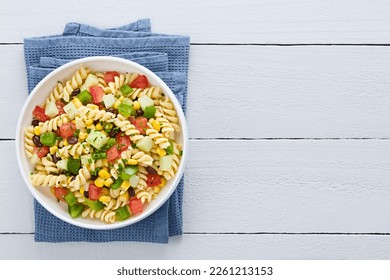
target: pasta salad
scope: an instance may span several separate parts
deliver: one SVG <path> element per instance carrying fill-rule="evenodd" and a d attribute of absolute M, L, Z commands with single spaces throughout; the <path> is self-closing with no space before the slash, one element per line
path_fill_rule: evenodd
<path fill-rule="evenodd" d="M 175 176 L 182 154 L 182 147 L 175 140 L 175 136 L 181 129 L 173 103 L 160 87 L 150 85 L 147 76 L 136 73 L 119 73 L 115 71 L 93 72 L 82 65 L 68 81 L 58 83 L 48 95 L 44 104 L 34 106 L 32 124 L 25 129 L 24 144 L 26 154 L 34 168 L 30 176 L 32 185 L 36 187 L 50 187 L 53 195 L 59 202 L 67 204 L 69 213 L 72 218 L 82 217 L 100 220 L 107 223 L 125 220 L 142 212 L 145 206 L 157 196 L 168 180 Z"/>

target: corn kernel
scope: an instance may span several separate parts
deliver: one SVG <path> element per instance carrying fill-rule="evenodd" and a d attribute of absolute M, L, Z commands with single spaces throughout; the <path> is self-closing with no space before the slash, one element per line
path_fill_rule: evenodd
<path fill-rule="evenodd" d="M 156 194 L 158 194 L 160 191 L 161 190 L 160 187 L 157 186 L 153 188 L 153 192 Z"/>
<path fill-rule="evenodd" d="M 83 187 L 80 187 L 80 192 L 83 196 L 84 195 L 84 191 L 85 192 Z"/>
<path fill-rule="evenodd" d="M 108 172 L 109 171 L 107 167 L 105 165 L 102 169 Z"/>
<path fill-rule="evenodd" d="M 152 125 L 155 130 L 159 132 L 161 128 L 161 126 L 159 122 L 154 120 L 155 121 L 151 122 Z"/>
<path fill-rule="evenodd" d="M 126 192 L 130 186 L 130 182 L 125 180 L 124 180 L 121 185 L 121 187 L 120 185 L 121 189 L 125 190 Z"/>
<path fill-rule="evenodd" d="M 114 109 L 118 109 L 118 108 L 121 103 L 121 102 L 122 101 L 118 100 L 114 103 L 114 107 L 113 105 Z"/>
<path fill-rule="evenodd" d="M 99 177 L 94 181 L 94 183 L 97 187 L 102 188 L 104 184 L 105 180 L 103 178 Z"/>
<path fill-rule="evenodd" d="M 139 162 L 135 159 L 128 159 L 127 162 L 128 165 L 137 165 L 138 163 Z"/>
<path fill-rule="evenodd" d="M 85 140 L 87 138 L 88 134 L 85 132 L 80 132 L 79 135 L 79 139 L 81 140 Z"/>
<path fill-rule="evenodd" d="M 66 138 L 63 142 L 64 147 L 65 146 L 68 146 L 69 144 Z"/>
<path fill-rule="evenodd" d="M 88 119 L 85 121 L 86 125 L 90 125 L 93 124 L 93 120 L 92 119 Z"/>
<path fill-rule="evenodd" d="M 112 176 L 105 170 L 103 169 L 98 172 L 99 177 L 100 177 L 106 180 L 107 179 L 108 179 Z"/>
<path fill-rule="evenodd" d="M 129 194 L 130 193 L 126 192 L 121 195 L 120 196 L 120 200 L 123 201 L 127 201 L 129 198 Z"/>
<path fill-rule="evenodd" d="M 103 186 L 101 193 L 101 195 L 109 195 L 110 192 L 109 189 L 108 189 L 104 187 Z"/>
<path fill-rule="evenodd" d="M 124 100 L 124 96 L 122 96 L 117 100 L 122 101 Z"/>
<path fill-rule="evenodd" d="M 35 127 L 34 128 L 34 134 L 38 136 L 39 136 L 41 132 L 40 133 L 40 128 L 41 127 L 37 126 Z"/>
<path fill-rule="evenodd" d="M 50 152 L 51 154 L 55 154 L 58 150 L 58 146 L 53 146 L 51 147 L 50 148 Z"/>
<path fill-rule="evenodd" d="M 134 101 L 133 106 L 135 110 L 136 110 L 140 109 L 140 104 L 138 100 L 136 101 Z"/>
<path fill-rule="evenodd" d="M 98 125 L 97 123 L 95 127 L 96 129 L 97 130 L 102 130 L 103 128 L 101 124 L 99 122 Z"/>
<path fill-rule="evenodd" d="M 165 186 L 166 184 L 166 179 L 165 178 L 161 176 L 160 180 L 161 178 L 161 183 L 157 186 L 161 188 Z"/>
<path fill-rule="evenodd" d="M 105 195 L 99 197 L 99 199 L 100 202 L 108 202 L 112 199 L 111 198 L 110 196 L 103 196 Z"/>
<path fill-rule="evenodd" d="M 157 147 L 156 151 L 159 156 L 162 157 L 165 155 L 166 155 L 166 151 L 164 149 L 158 148 Z"/>
<path fill-rule="evenodd" d="M 105 180 L 104 185 L 108 187 L 110 187 L 112 185 L 113 181 L 113 179 L 111 178 L 109 178 Z"/>
<path fill-rule="evenodd" d="M 93 125 L 89 125 L 88 124 L 87 129 L 94 130 L 95 130 L 95 126 L 92 124 Z"/>
<path fill-rule="evenodd" d="M 71 101 L 73 103 L 76 108 L 78 108 L 82 106 L 83 105 L 81 101 L 76 97 Z"/>

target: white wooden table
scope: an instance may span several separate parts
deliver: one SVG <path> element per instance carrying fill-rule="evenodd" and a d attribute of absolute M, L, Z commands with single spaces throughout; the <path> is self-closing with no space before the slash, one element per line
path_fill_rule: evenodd
<path fill-rule="evenodd" d="M 89 259 L 111 258 L 172 259 L 375 259 L 390 258 L 390 2 L 385 0 L 357 1 L 272 0 L 164 1 L 97 1 L 26 1 L 2 0 L 0 10 L 0 57 L 1 102 L 0 154 L 3 160 L 0 170 L 1 187 L 0 206 L 0 259 L 70 259 L 75 257 Z M 51 244 L 34 242 L 33 201 L 19 174 L 14 153 L 16 120 L 27 94 L 22 41 L 27 37 L 61 33 L 65 22 L 75 21 L 103 27 L 115 27 L 137 19 L 151 17 L 153 31 L 174 34 L 189 34 L 191 38 L 188 108 L 191 148 L 186 174 L 184 208 L 184 236 L 171 239 L 169 245 L 122 242 L 102 244 L 74 243 Z"/>

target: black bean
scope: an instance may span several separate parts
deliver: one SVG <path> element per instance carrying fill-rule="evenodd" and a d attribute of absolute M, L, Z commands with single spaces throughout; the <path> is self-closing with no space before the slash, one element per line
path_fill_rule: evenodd
<path fill-rule="evenodd" d="M 97 120 L 96 120 L 92 123 L 95 125 L 96 125 L 101 121 Z"/>
<path fill-rule="evenodd" d="M 84 196 L 85 198 L 89 198 L 89 192 L 88 191 L 84 191 Z"/>
<path fill-rule="evenodd" d="M 76 144 L 78 142 L 78 138 L 74 136 L 69 137 L 67 138 L 67 142 L 70 144 Z"/>
<path fill-rule="evenodd" d="M 149 166 L 147 167 L 146 168 L 147 172 L 150 174 L 158 174 L 158 172 L 153 168 Z"/>
<path fill-rule="evenodd" d="M 135 196 L 135 192 L 134 188 L 130 187 L 128 190 L 129 195 L 130 197 L 134 197 Z"/>
<path fill-rule="evenodd" d="M 56 163 L 62 158 L 59 157 L 55 154 L 53 154 L 52 157 L 54 163 Z"/>
<path fill-rule="evenodd" d="M 80 89 L 78 88 L 76 88 L 76 89 L 72 91 L 71 96 L 75 96 L 79 94 L 80 93 Z"/>
<path fill-rule="evenodd" d="M 36 135 L 35 134 L 32 138 L 32 140 L 36 147 L 41 147 L 43 146 L 40 140 L 40 137 Z"/>
<path fill-rule="evenodd" d="M 90 179 L 93 181 L 97 179 L 98 177 L 98 175 L 92 175 Z"/>
<path fill-rule="evenodd" d="M 31 124 L 34 126 L 38 126 L 39 124 L 39 120 L 35 119 L 33 119 Z"/>
<path fill-rule="evenodd" d="M 114 130 L 112 130 L 109 132 L 109 136 L 113 138 L 117 135 L 115 134 L 118 134 L 118 131 Z"/>
<path fill-rule="evenodd" d="M 138 116 L 143 116 L 144 113 L 142 109 L 140 109 L 136 110 L 137 117 Z"/>

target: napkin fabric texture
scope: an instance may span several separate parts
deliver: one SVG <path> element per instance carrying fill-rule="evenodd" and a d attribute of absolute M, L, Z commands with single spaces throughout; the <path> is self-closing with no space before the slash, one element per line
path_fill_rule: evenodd
<path fill-rule="evenodd" d="M 24 43 L 25 58 L 28 82 L 28 89 L 30 93 L 39 81 L 56 68 L 75 59 L 91 56 L 116 56 L 136 62 L 148 68 L 154 72 L 169 86 L 176 96 L 185 112 L 186 108 L 188 63 L 190 42 L 189 37 L 185 36 L 168 35 L 151 33 L 150 19 L 143 19 L 118 28 L 102 29 L 79 23 L 68 23 L 65 27 L 63 34 L 59 35 L 31 38 L 25 38 Z M 168 243 L 169 236 L 182 235 L 182 215 L 183 177 L 176 190 L 167 202 L 162 207 L 149 217 L 135 224 L 123 228 L 111 230 L 93 230 L 81 228 L 71 225 L 55 217 L 45 209 L 36 201 L 34 202 L 35 220 L 35 242 L 70 242 L 75 241 L 96 242 L 129 241 Z"/>

